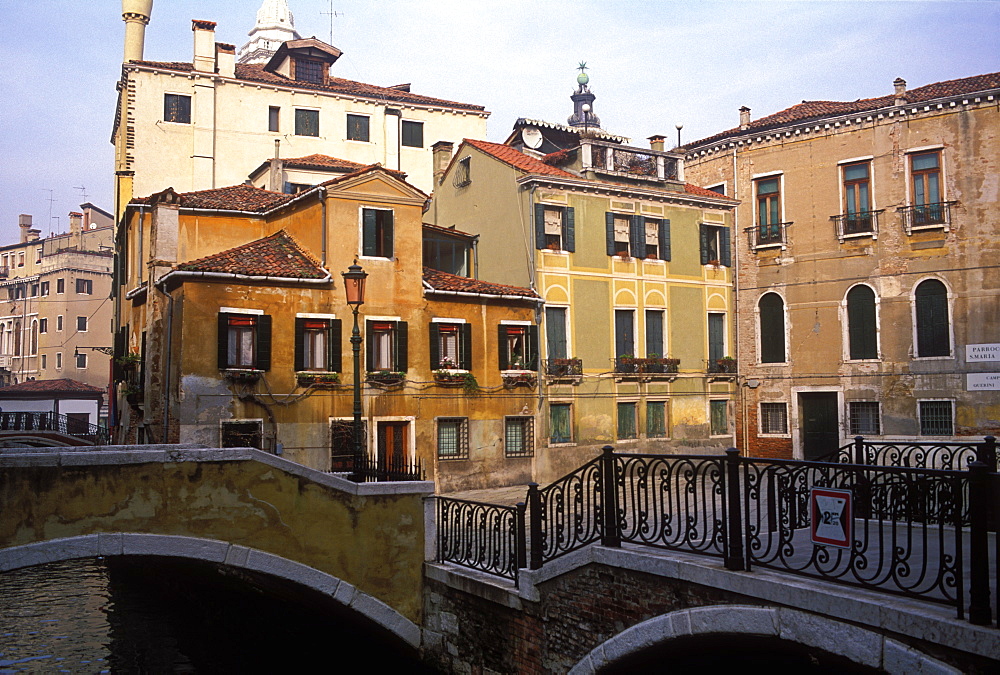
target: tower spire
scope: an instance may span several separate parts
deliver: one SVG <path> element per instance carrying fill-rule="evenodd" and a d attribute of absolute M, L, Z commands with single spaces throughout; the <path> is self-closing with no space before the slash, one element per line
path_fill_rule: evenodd
<path fill-rule="evenodd" d="M 593 102 L 596 97 L 589 89 L 588 84 L 590 79 L 586 72 L 587 67 L 586 62 L 581 62 L 577 68 L 581 72 L 577 77 L 578 87 L 575 92 L 571 95 L 571 99 L 574 103 L 574 112 L 568 119 L 568 125 L 575 127 L 591 127 L 600 128 L 600 119 L 593 111 Z"/>
<path fill-rule="evenodd" d="M 283 42 L 291 40 L 301 39 L 301 35 L 294 28 L 294 18 L 288 7 L 286 0 L 264 0 L 257 13 L 255 26 L 248 33 L 250 40 L 240 48 L 237 60 L 241 63 L 267 63 Z"/>

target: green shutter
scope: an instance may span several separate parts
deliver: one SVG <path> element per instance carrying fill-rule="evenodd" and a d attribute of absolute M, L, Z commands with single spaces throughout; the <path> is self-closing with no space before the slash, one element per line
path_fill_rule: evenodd
<path fill-rule="evenodd" d="M 915 294 L 917 333 L 917 357 L 950 356 L 950 329 L 948 313 L 947 288 L 939 281 L 931 279 L 923 282 L 917 287 Z"/>
<path fill-rule="evenodd" d="M 509 370 L 509 361 L 507 332 L 506 327 L 503 323 L 498 326 L 498 347 L 497 351 L 498 355 L 498 366 L 500 370 Z"/>
<path fill-rule="evenodd" d="M 376 236 L 377 224 L 377 211 L 370 209 L 363 209 L 363 231 L 362 236 L 363 242 L 362 255 L 373 257 L 377 256 L 377 240 Z"/>
<path fill-rule="evenodd" d="M 610 257 L 616 255 L 616 250 L 614 234 L 614 214 L 610 212 L 606 212 L 606 237 L 607 253 Z"/>
<path fill-rule="evenodd" d="M 228 354 L 228 346 L 229 314 L 220 312 L 218 315 L 218 369 L 225 369 L 229 367 Z"/>
<path fill-rule="evenodd" d="M 374 336 L 373 323 L 370 321 L 366 321 L 365 330 L 365 362 L 366 370 L 370 372 L 375 370 L 374 365 Z"/>
<path fill-rule="evenodd" d="M 340 319 L 331 319 L 329 324 L 328 341 L 329 357 L 328 370 L 334 372 L 342 372 L 342 325 Z"/>
<path fill-rule="evenodd" d="M 722 266 L 731 267 L 731 246 L 730 244 L 731 228 L 727 227 L 720 227 L 720 262 Z"/>
<path fill-rule="evenodd" d="M 547 343 L 547 359 L 562 359 L 567 357 L 567 347 L 565 318 L 566 314 L 565 308 L 546 308 L 545 312 L 545 316 Z"/>
<path fill-rule="evenodd" d="M 563 231 L 563 249 L 569 252 L 575 252 L 575 212 L 573 207 L 566 207 L 563 211 L 562 215 Z"/>
<path fill-rule="evenodd" d="M 671 257 L 670 219 L 662 219 L 660 223 L 658 235 L 659 239 L 660 257 L 661 260 L 670 261 Z"/>
<path fill-rule="evenodd" d="M 664 341 L 663 340 L 663 322 L 664 312 L 656 310 L 652 311 L 646 311 L 645 315 L 646 351 L 647 357 L 652 353 L 656 353 L 663 357 L 667 356 L 663 352 Z"/>
<path fill-rule="evenodd" d="M 702 265 L 708 264 L 710 259 L 709 254 L 709 247 L 708 243 L 709 231 L 709 226 L 702 224 L 699 226 L 700 232 L 700 261 Z"/>
<path fill-rule="evenodd" d="M 403 321 L 398 321 L 395 327 L 396 344 L 395 363 L 395 370 L 405 373 L 408 369 L 408 334 L 407 323 Z"/>
<path fill-rule="evenodd" d="M 849 350 L 851 359 L 877 359 L 877 340 L 875 320 L 875 295 L 870 287 L 863 285 L 858 285 L 851 289 L 847 296 L 847 303 L 849 331 Z"/>
<path fill-rule="evenodd" d="M 256 368 L 265 371 L 270 369 L 271 361 L 271 317 L 268 315 L 259 315 L 256 328 Z"/>
<path fill-rule="evenodd" d="M 431 322 L 429 326 L 429 347 L 430 369 L 435 370 L 440 368 L 440 333 L 438 323 Z"/>
<path fill-rule="evenodd" d="M 784 304 L 782 298 L 776 293 L 768 292 L 761 297 L 758 304 L 759 309 L 760 337 L 760 359 L 762 363 L 781 363 L 785 361 L 785 338 L 784 315 Z"/>
<path fill-rule="evenodd" d="M 536 243 L 536 249 L 546 249 L 546 241 L 544 221 L 544 205 L 540 204 L 535 204 L 534 212 Z"/>
<path fill-rule="evenodd" d="M 460 360 L 459 367 L 466 370 L 472 370 L 472 324 L 461 324 L 461 341 Z"/>
<path fill-rule="evenodd" d="M 530 370 L 538 370 L 538 329 L 537 325 L 530 325 L 526 327 L 526 360 L 525 369 Z"/>
<path fill-rule="evenodd" d="M 643 216 L 635 215 L 630 217 L 630 247 L 632 256 L 638 258 L 645 258 L 645 235 L 644 226 L 645 220 Z"/>
<path fill-rule="evenodd" d="M 304 367 L 304 332 L 305 319 L 296 317 L 294 327 L 294 367 L 295 371 L 301 371 Z"/>

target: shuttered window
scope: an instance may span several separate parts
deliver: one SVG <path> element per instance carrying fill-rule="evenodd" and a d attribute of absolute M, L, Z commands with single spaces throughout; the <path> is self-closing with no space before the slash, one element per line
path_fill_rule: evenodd
<path fill-rule="evenodd" d="M 295 371 L 317 371 L 340 372 L 342 367 L 341 340 L 341 321 L 337 319 L 319 319 L 298 317 L 295 321 Z"/>
<path fill-rule="evenodd" d="M 631 357 L 635 355 L 634 316 L 634 310 L 615 310 L 615 355 L 619 357 Z"/>
<path fill-rule="evenodd" d="M 917 349 L 917 357 L 951 356 L 947 290 L 943 283 L 933 278 L 919 284 L 915 292 L 915 306 Z"/>
<path fill-rule="evenodd" d="M 527 325 L 499 324 L 498 329 L 498 365 L 500 370 L 537 370 L 538 340 L 537 325 Z"/>
<path fill-rule="evenodd" d="M 218 318 L 218 368 L 223 369 L 251 369 L 266 370 L 270 369 L 271 343 L 271 317 L 267 315 L 250 315 L 230 313 L 219 313 Z"/>
<path fill-rule="evenodd" d="M 663 337 L 664 335 L 664 312 L 661 310 L 646 310 L 645 315 L 645 328 L 646 356 L 649 358 L 656 358 L 665 357 L 666 350 Z"/>
<path fill-rule="evenodd" d="M 431 370 L 446 369 L 472 370 L 472 328 L 470 324 L 457 323 L 432 322 L 429 327 L 429 351 Z"/>
<path fill-rule="evenodd" d="M 572 441 L 571 420 L 571 404 L 567 403 L 554 403 L 550 405 L 550 443 L 556 444 L 561 443 L 569 443 Z"/>
<path fill-rule="evenodd" d="M 648 401 L 646 411 L 647 438 L 662 438 L 667 436 L 667 433 L 665 401 Z"/>
<path fill-rule="evenodd" d="M 620 402 L 617 406 L 618 419 L 617 422 L 617 438 L 620 440 L 629 439 L 633 439 L 637 437 L 636 424 L 636 404 L 633 402 Z"/>
<path fill-rule="evenodd" d="M 700 256 L 701 264 L 712 264 L 731 267 L 730 228 L 720 226 L 700 224 Z"/>
<path fill-rule="evenodd" d="M 366 367 L 369 372 L 381 371 L 400 372 L 405 373 L 408 368 L 407 352 L 408 340 L 407 323 L 402 321 L 368 321 L 366 327 Z"/>
<path fill-rule="evenodd" d="M 875 293 L 871 288 L 865 285 L 856 285 L 847 293 L 847 307 L 849 350 L 849 356 L 851 360 L 878 359 Z"/>
<path fill-rule="evenodd" d="M 392 258 L 394 254 L 394 215 L 392 210 L 365 208 L 362 211 L 362 256 L 370 257 Z"/>
<path fill-rule="evenodd" d="M 545 309 L 546 325 L 547 353 L 548 359 L 567 359 L 566 308 L 560 307 L 549 307 Z"/>
<path fill-rule="evenodd" d="M 785 346 L 784 304 L 780 295 L 776 293 L 766 293 L 759 300 L 759 314 L 760 354 L 762 363 L 782 363 L 786 361 Z"/>
<path fill-rule="evenodd" d="M 540 204 L 535 204 L 534 218 L 535 224 L 536 248 L 575 252 L 575 210 L 571 207 L 557 207 Z"/>

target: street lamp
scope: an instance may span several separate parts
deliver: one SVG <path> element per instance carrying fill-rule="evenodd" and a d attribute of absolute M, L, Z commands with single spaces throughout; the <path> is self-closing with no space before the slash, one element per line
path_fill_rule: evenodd
<path fill-rule="evenodd" d="M 361 422 L 362 407 L 361 402 L 360 349 L 362 341 L 358 323 L 358 314 L 360 307 L 364 302 L 365 283 L 368 275 L 355 261 L 342 275 L 344 279 L 347 303 L 351 308 L 354 320 L 351 340 L 353 355 L 353 455 L 353 476 L 356 480 L 360 477 L 364 454 L 362 445 Z"/>

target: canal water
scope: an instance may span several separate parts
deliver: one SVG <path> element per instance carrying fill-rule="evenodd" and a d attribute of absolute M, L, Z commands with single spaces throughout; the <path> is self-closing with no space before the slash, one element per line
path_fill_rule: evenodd
<path fill-rule="evenodd" d="M 0 673 L 196 673 L 320 671 L 342 670 L 377 660 L 380 666 L 403 666 L 410 672 L 427 672 L 414 651 L 360 616 L 298 588 L 204 563 L 147 558 L 84 559 L 41 565 L 0 574 Z"/>

